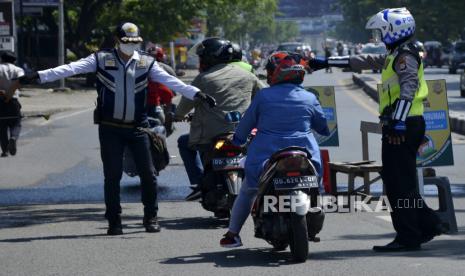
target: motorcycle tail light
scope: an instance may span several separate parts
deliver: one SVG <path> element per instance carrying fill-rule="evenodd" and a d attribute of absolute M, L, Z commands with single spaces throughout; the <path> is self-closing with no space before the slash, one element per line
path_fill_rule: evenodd
<path fill-rule="evenodd" d="M 215 149 L 219 150 L 220 149 L 223 147 L 226 141 L 224 140 L 218 140 L 215 145 Z"/>
<path fill-rule="evenodd" d="M 309 160 L 303 156 L 291 156 L 283 159 L 279 161 L 276 167 L 277 170 L 283 172 L 294 172 L 304 170 L 308 168 L 309 166 Z"/>
<path fill-rule="evenodd" d="M 291 171 L 293 172 L 288 172 L 287 171 L 286 176 L 291 176 L 289 177 L 295 176 L 299 176 L 302 174 L 298 171 Z"/>

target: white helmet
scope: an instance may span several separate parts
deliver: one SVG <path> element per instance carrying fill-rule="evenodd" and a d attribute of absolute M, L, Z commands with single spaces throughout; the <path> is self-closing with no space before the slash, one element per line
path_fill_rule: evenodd
<path fill-rule="evenodd" d="M 381 39 L 386 45 L 390 45 L 402 39 L 413 36 L 415 29 L 415 22 L 413 17 L 409 11 L 404 7 L 402 8 L 398 8 L 386 9 L 376 14 L 370 18 L 366 25 L 366 29 L 371 29 L 375 31 L 373 33 L 375 41 Z"/>

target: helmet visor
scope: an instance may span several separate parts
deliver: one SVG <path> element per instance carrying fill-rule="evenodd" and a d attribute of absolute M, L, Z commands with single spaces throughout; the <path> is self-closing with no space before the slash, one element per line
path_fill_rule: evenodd
<path fill-rule="evenodd" d="M 372 32 L 372 37 L 373 43 L 377 43 L 376 44 L 381 42 L 382 40 L 382 35 L 381 30 L 377 29 L 373 29 Z"/>

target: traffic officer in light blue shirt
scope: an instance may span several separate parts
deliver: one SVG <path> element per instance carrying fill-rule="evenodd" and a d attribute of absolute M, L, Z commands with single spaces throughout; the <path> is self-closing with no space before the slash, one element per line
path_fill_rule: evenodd
<path fill-rule="evenodd" d="M 104 191 L 106 210 L 105 216 L 109 223 L 107 235 L 123 235 L 121 220 L 120 191 L 120 182 L 122 175 L 122 164 L 124 147 L 128 146 L 132 151 L 141 181 L 142 202 L 144 206 L 144 215 L 143 222 L 146 232 L 159 232 L 160 228 L 157 218 L 158 205 L 157 200 L 157 181 L 154 167 L 152 163 L 149 138 L 146 133 L 137 129 L 148 126 L 146 102 L 147 86 L 149 80 L 161 83 L 191 100 L 196 100 L 213 107 L 217 104 L 215 100 L 202 92 L 197 88 L 186 84 L 165 72 L 151 56 L 138 50 L 143 40 L 136 25 L 129 21 L 118 26 L 115 33 L 116 47 L 112 49 L 100 50 L 89 56 L 72 63 L 33 73 L 25 77 L 29 79 L 39 79 L 40 83 L 50 82 L 75 75 L 94 72 L 97 77 L 96 84 L 98 96 L 96 109 L 94 113 L 94 122 L 99 125 L 99 136 L 104 175 Z"/>

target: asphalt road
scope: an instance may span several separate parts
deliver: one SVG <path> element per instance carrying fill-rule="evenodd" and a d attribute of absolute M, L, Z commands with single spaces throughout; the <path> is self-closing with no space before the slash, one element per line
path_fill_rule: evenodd
<path fill-rule="evenodd" d="M 125 236 L 109 237 L 104 235 L 106 226 L 103 216 L 103 179 L 98 147 L 97 129 L 92 123 L 91 110 L 79 112 L 60 114 L 46 124 L 38 121 L 25 123 L 26 134 L 20 142 L 18 155 L 14 158 L 0 158 L 0 275 L 100 275 L 104 274 L 123 275 L 204 275 L 208 273 L 246 275 L 260 274 L 277 275 L 289 274 L 350 275 L 439 275 L 462 275 L 465 268 L 464 217 L 465 208 L 464 191 L 465 171 L 460 169 L 465 163 L 464 147 L 459 136 L 455 138 L 454 151 L 457 166 L 438 169 L 438 174 L 449 176 L 453 186 L 459 231 L 458 235 L 445 235 L 427 244 L 420 253 L 374 254 L 371 250 L 372 245 L 390 242 L 393 232 L 388 213 L 368 213 L 328 214 L 321 243 L 311 244 L 309 260 L 304 264 L 291 263 L 289 252 L 272 252 L 264 241 L 253 238 L 252 223 L 248 220 L 242 232 L 244 247 L 233 250 L 224 250 L 217 244 L 224 231 L 225 222 L 216 220 L 196 202 L 188 203 L 180 201 L 188 192 L 188 181 L 176 148 L 176 137 L 188 131 L 188 125 L 179 123 L 177 131 L 168 141 L 173 163 L 159 176 L 160 194 L 160 214 L 163 231 L 158 234 L 144 233 L 141 224 L 142 210 L 137 179 L 125 176 L 122 182 L 123 213 Z M 306 78 L 305 85 L 335 85 L 341 147 L 330 149 L 331 160 L 361 160 L 360 121 L 377 121 L 376 104 L 350 81 L 350 73 L 332 73 L 318 72 Z M 379 137 L 372 135 L 370 139 L 370 152 L 373 159 L 379 160 Z M 435 190 L 427 190 L 427 202 L 436 207 Z M 341 176 L 338 181 L 345 183 Z"/>

